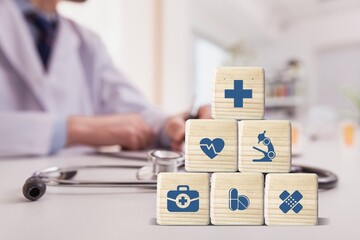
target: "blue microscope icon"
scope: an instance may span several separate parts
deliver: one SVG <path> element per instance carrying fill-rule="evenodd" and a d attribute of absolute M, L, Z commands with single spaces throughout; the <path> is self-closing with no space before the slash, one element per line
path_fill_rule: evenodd
<path fill-rule="evenodd" d="M 270 139 L 271 138 L 266 137 L 265 135 L 266 131 L 263 131 L 265 132 L 259 134 L 258 137 L 258 143 L 260 143 L 260 142 L 266 146 L 267 146 L 267 151 L 265 151 L 254 146 L 252 147 L 256 150 L 264 154 L 264 157 L 260 159 L 253 159 L 253 162 L 272 162 L 272 159 L 274 159 L 276 155 L 274 147 Z"/>

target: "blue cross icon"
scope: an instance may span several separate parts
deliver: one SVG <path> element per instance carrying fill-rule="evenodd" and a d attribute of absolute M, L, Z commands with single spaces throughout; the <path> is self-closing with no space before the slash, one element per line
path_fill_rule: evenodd
<path fill-rule="evenodd" d="M 246 98 L 252 98 L 252 90 L 250 89 L 244 89 L 243 86 L 243 80 L 234 80 L 234 89 L 225 89 L 225 98 L 233 98 L 234 100 L 234 107 L 238 108 L 242 108 L 243 106 L 243 100 Z"/>
<path fill-rule="evenodd" d="M 179 201 L 181 205 L 186 205 L 184 204 L 188 201 L 187 200 L 183 195 L 179 200 Z"/>

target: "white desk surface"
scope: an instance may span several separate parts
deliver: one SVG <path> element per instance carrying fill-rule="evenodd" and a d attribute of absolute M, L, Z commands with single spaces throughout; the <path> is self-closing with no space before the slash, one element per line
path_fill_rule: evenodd
<path fill-rule="evenodd" d="M 49 187 L 45 196 L 37 202 L 29 202 L 23 198 L 21 191 L 24 182 L 35 170 L 54 165 L 64 166 L 74 164 L 115 164 L 124 160 L 95 156 L 63 156 L 42 158 L 12 159 L 0 159 L 0 240 L 23 239 L 49 239 L 53 240 L 76 239 L 96 240 L 103 239 L 231 239 L 335 239 L 343 238 L 348 239 L 360 239 L 360 209 L 359 205 L 360 193 L 358 174 L 360 170 L 360 154 L 353 151 L 340 151 L 335 141 L 308 144 L 306 153 L 301 157 L 292 159 L 294 163 L 322 167 L 337 173 L 340 179 L 336 189 L 319 193 L 319 226 L 294 227 L 244 226 L 159 226 L 155 224 L 156 208 L 156 190 L 118 189 L 89 189 Z M 109 173 L 89 172 L 81 177 L 100 177 L 108 179 L 115 176 L 119 179 L 133 176 L 134 172 L 114 171 L 112 169 Z"/>

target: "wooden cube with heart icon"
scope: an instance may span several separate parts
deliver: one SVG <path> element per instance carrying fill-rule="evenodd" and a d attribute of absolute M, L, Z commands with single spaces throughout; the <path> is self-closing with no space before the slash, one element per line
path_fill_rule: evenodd
<path fill-rule="evenodd" d="M 205 120 L 195 119 L 193 120 L 188 120 L 186 123 L 185 150 L 185 167 L 187 171 L 192 172 L 235 172 L 237 169 L 237 120 L 217 120 L 207 119 Z"/>

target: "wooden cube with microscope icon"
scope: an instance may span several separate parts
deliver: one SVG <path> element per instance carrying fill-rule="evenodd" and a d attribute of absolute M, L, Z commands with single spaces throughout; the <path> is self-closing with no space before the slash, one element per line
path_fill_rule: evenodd
<path fill-rule="evenodd" d="M 290 172 L 291 168 L 291 125 L 290 121 L 284 120 L 245 120 L 239 122 L 238 131 L 238 163 L 239 171 L 244 172 L 261 172 L 265 173 L 274 172 Z"/>

